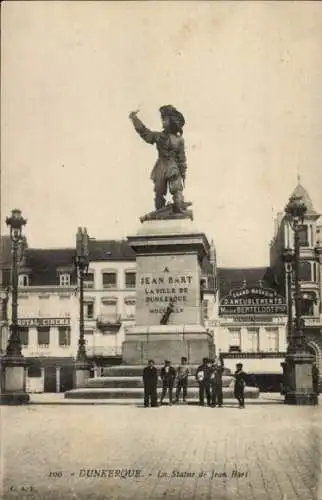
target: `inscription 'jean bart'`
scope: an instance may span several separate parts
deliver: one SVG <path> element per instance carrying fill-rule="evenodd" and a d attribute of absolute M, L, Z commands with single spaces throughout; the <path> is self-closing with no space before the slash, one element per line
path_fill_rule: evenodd
<path fill-rule="evenodd" d="M 131 112 L 129 116 L 133 124 L 136 131 L 144 141 L 150 144 L 155 144 L 158 152 L 158 159 L 151 173 L 151 179 L 154 183 L 155 201 L 155 209 L 158 210 L 163 208 L 167 202 L 165 198 L 168 188 L 173 198 L 173 208 L 174 212 L 180 213 L 184 212 L 184 206 L 183 189 L 185 181 L 187 167 L 183 135 L 183 127 L 185 123 L 184 117 L 173 105 L 165 105 L 160 108 L 161 117 L 163 129 L 161 132 L 149 130 L 137 116 L 138 111 Z"/>

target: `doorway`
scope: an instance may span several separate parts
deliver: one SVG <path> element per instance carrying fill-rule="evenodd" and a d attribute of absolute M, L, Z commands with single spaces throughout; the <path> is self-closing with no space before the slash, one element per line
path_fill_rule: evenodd
<path fill-rule="evenodd" d="M 48 366 L 46 367 L 45 367 L 44 388 L 44 392 L 51 393 L 56 393 L 56 366 Z"/>

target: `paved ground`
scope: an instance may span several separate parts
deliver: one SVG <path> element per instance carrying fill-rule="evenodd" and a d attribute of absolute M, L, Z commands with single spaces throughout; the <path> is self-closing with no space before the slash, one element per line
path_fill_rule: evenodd
<path fill-rule="evenodd" d="M 71 499 L 114 500 L 129 499 L 152 500 L 156 499 L 177 500 L 207 499 L 220 500 L 322 500 L 322 400 L 319 407 L 294 407 L 277 404 L 249 404 L 244 411 L 232 406 L 221 409 L 203 408 L 196 406 L 178 406 L 147 409 L 133 405 L 97 405 L 52 404 L 47 399 L 47 404 L 35 404 L 22 407 L 1 407 L 3 491 L 2 498 L 8 500 L 16 498 L 36 500 Z M 95 468 L 100 477 L 88 477 Z"/>

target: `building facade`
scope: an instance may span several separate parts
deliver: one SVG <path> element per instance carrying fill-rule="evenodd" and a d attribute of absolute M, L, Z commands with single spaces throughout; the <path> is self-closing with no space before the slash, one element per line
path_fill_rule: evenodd
<path fill-rule="evenodd" d="M 315 357 L 321 374 L 322 368 L 322 309 L 321 305 L 322 291 L 322 227 L 319 222 L 321 216 L 314 208 L 311 198 L 303 186 L 299 182 L 291 196 L 301 197 L 307 206 L 307 210 L 303 224 L 300 229 L 300 265 L 299 274 L 302 299 L 302 314 L 304 331 L 308 347 Z M 276 288 L 288 298 L 291 293 L 293 308 L 293 318 L 295 314 L 294 297 L 295 288 L 294 274 L 283 261 L 283 255 L 286 250 L 294 248 L 294 240 L 291 227 L 283 214 L 279 214 L 276 221 L 275 233 L 270 246 L 270 267 L 276 283 Z"/>

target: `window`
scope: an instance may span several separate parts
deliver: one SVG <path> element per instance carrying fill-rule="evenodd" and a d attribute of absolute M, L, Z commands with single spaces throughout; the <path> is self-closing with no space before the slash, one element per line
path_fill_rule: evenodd
<path fill-rule="evenodd" d="M 125 284 L 126 288 L 135 288 L 136 286 L 136 273 L 134 272 L 130 272 L 130 271 L 125 273 Z"/>
<path fill-rule="evenodd" d="M 38 327 L 37 329 L 38 341 L 38 345 L 48 347 L 50 342 L 50 328 L 48 327 Z"/>
<path fill-rule="evenodd" d="M 114 321 L 117 319 L 117 299 L 112 297 L 110 298 L 102 298 L 102 303 L 100 312 L 103 319 L 107 320 Z"/>
<path fill-rule="evenodd" d="M 28 328 L 20 327 L 18 329 L 19 338 L 20 338 L 21 345 L 25 347 L 28 346 L 29 342 L 29 330 Z"/>
<path fill-rule="evenodd" d="M 241 352 L 241 330 L 238 328 L 230 328 L 228 329 L 229 335 L 229 352 Z"/>
<path fill-rule="evenodd" d="M 59 327 L 59 345 L 62 346 L 70 346 L 71 344 L 71 332 L 69 327 Z"/>
<path fill-rule="evenodd" d="M 258 352 L 259 350 L 259 328 L 249 328 L 248 331 L 248 344 L 249 346 L 247 350 L 250 352 Z"/>
<path fill-rule="evenodd" d="M 18 286 L 21 287 L 28 287 L 29 285 L 29 276 L 26 274 L 22 274 L 18 276 Z"/>
<path fill-rule="evenodd" d="M 117 276 L 116 272 L 104 272 L 103 275 L 103 288 L 116 288 L 117 284 Z"/>
<path fill-rule="evenodd" d="M 279 349 L 279 335 L 278 328 L 272 327 L 268 327 L 265 329 L 267 336 L 267 350 L 270 352 L 277 352 Z"/>
<path fill-rule="evenodd" d="M 32 366 L 28 367 L 28 377 L 38 378 L 42 376 L 42 372 L 40 367 L 36 366 Z"/>
<path fill-rule="evenodd" d="M 87 288 L 94 288 L 94 272 L 88 272 L 88 273 L 84 275 L 84 287 Z"/>
<path fill-rule="evenodd" d="M 40 317 L 50 317 L 52 311 L 51 310 L 50 296 L 48 295 L 39 295 L 39 309 L 38 313 Z"/>
<path fill-rule="evenodd" d="M 136 305 L 136 301 L 134 297 L 130 297 L 125 299 L 125 306 L 126 314 L 126 318 L 130 319 L 135 318 Z"/>
<path fill-rule="evenodd" d="M 299 280 L 302 281 L 311 281 L 312 277 L 311 268 L 311 263 L 309 262 L 299 262 Z"/>
<path fill-rule="evenodd" d="M 316 297 L 314 297 L 311 295 L 308 296 L 308 294 L 304 294 L 302 295 L 301 306 L 301 314 L 304 316 L 314 316 L 314 302 L 316 301 Z"/>
<path fill-rule="evenodd" d="M 305 247 L 309 246 L 308 237 L 308 227 L 305 225 L 303 225 L 299 227 L 298 232 L 299 236 L 300 246 Z"/>
<path fill-rule="evenodd" d="M 203 303 L 203 317 L 204 319 L 208 319 L 208 300 L 204 300 Z"/>
<path fill-rule="evenodd" d="M 84 309 L 85 317 L 89 319 L 93 319 L 94 317 L 94 302 L 85 302 L 84 307 Z"/>
<path fill-rule="evenodd" d="M 316 261 L 313 265 L 313 281 L 316 282 L 318 281 L 318 271 L 317 264 Z"/>
<path fill-rule="evenodd" d="M 60 274 L 60 286 L 70 286 L 70 274 L 66 273 L 62 274 Z"/>

